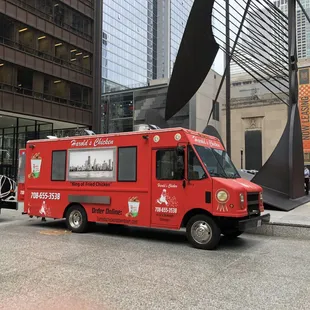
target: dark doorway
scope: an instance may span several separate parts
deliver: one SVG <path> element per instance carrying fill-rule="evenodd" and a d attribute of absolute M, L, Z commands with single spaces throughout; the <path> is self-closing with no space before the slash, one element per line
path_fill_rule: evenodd
<path fill-rule="evenodd" d="M 262 166 L 262 134 L 261 130 L 250 130 L 245 132 L 245 168 L 248 170 L 259 170 Z"/>

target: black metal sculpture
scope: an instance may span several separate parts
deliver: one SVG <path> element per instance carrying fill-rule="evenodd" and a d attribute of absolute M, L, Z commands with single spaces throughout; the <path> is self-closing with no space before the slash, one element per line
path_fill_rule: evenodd
<path fill-rule="evenodd" d="M 304 159 L 301 126 L 298 105 L 297 50 L 296 40 L 296 0 L 288 0 L 289 42 L 289 110 L 288 121 L 282 136 L 273 153 L 264 165 L 254 177 L 251 181 L 264 187 L 265 197 L 271 206 L 288 211 L 310 200 L 305 194 L 304 187 L 304 178 L 303 174 L 304 166 Z"/>
<path fill-rule="evenodd" d="M 226 1 L 226 9 L 223 15 L 226 20 L 226 35 L 217 37 L 217 39 L 227 45 L 223 49 L 226 54 L 226 69 L 217 96 L 218 96 L 229 68 L 231 59 L 238 63 L 242 69 L 271 91 L 277 98 L 289 106 L 289 115 L 287 125 L 279 142 L 271 156 L 255 176 L 251 175 L 250 179 L 264 188 L 265 202 L 274 207 L 284 210 L 290 210 L 303 203 L 310 200 L 304 193 L 303 167 L 304 163 L 301 127 L 298 109 L 297 53 L 296 46 L 296 4 L 296 0 L 288 0 L 288 9 L 289 13 L 288 18 L 268 0 L 243 0 L 235 3 L 244 3 L 244 12 L 242 16 L 235 7 L 233 9 L 242 17 L 232 48 L 230 48 L 229 24 L 229 1 Z M 189 101 L 199 88 L 210 70 L 220 46 L 214 39 L 211 22 L 213 6 L 215 1 L 195 0 L 193 5 L 176 60 L 167 95 L 166 120 L 173 116 L 178 111 Z M 274 40 L 274 46 L 266 47 L 266 43 L 270 39 L 261 32 L 267 28 L 270 32 L 278 32 L 278 36 Z M 238 42 L 243 27 L 247 27 L 249 40 L 243 38 Z M 227 141 L 230 146 L 230 128 L 227 128 Z M 269 61 L 264 57 L 266 53 L 272 56 Z M 262 17 L 262 13 L 267 16 L 266 21 Z M 264 4 L 264 13 L 260 7 Z M 245 19 L 249 25 L 244 26 Z M 225 105 L 230 110 L 230 104 Z M 229 112 L 227 122 L 230 122 Z M 272 91 L 277 88 L 278 92 Z"/>
<path fill-rule="evenodd" d="M 183 36 L 173 70 L 168 89 L 166 108 L 165 119 L 168 120 L 186 105 L 200 87 L 211 68 L 218 51 L 219 46 L 214 37 L 212 31 L 212 13 L 213 5 L 215 0 L 196 0 L 193 4 Z"/>

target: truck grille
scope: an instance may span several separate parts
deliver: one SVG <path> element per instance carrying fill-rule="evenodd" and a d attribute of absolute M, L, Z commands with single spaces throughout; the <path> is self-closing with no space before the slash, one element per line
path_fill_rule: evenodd
<path fill-rule="evenodd" d="M 256 193 L 249 193 L 247 194 L 248 210 L 248 214 L 251 215 L 258 214 L 260 213 L 259 206 L 259 193 L 255 192 Z"/>

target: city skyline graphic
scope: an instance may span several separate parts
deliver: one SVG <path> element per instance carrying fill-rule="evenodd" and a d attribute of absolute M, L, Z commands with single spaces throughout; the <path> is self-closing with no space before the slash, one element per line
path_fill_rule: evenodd
<path fill-rule="evenodd" d="M 114 178 L 114 165 L 115 149 L 103 149 L 99 150 L 71 151 L 69 157 L 69 170 L 68 175 L 69 179 L 74 180 L 85 180 L 89 179 L 104 180 L 109 180 Z"/>

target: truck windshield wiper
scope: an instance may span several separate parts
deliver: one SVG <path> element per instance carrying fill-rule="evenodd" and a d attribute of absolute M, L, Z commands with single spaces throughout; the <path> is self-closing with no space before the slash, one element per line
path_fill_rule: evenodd
<path fill-rule="evenodd" d="M 211 176 L 220 177 L 226 178 L 228 177 L 224 174 L 215 172 L 209 172 Z"/>

